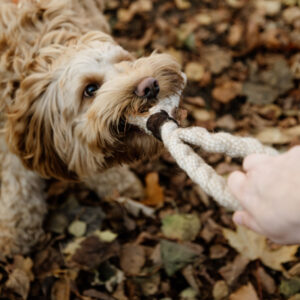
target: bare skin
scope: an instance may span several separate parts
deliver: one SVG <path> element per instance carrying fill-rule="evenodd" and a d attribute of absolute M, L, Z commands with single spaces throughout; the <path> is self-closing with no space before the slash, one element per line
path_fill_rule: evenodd
<path fill-rule="evenodd" d="M 284 154 L 272 157 L 272 156 L 256 154 L 246 157 L 243 163 L 244 172 L 237 171 L 230 174 L 228 181 L 228 185 L 232 192 L 238 200 L 243 208 L 243 210 L 235 212 L 233 216 L 234 222 L 266 236 L 275 242 L 282 244 L 300 244 L 300 146 L 296 146 Z"/>

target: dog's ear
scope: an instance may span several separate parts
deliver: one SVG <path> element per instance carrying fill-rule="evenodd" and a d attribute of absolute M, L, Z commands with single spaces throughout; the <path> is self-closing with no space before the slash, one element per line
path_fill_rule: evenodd
<path fill-rule="evenodd" d="M 55 149 L 53 139 L 53 127 L 51 123 L 51 111 L 49 111 L 49 101 L 55 101 L 55 99 L 48 99 L 47 94 L 51 81 L 50 75 L 43 73 L 36 73 L 29 76 L 22 82 L 18 91 L 14 103 L 8 109 L 6 128 L 6 134 L 7 140 L 10 150 L 18 156 L 26 167 L 37 172 L 42 176 L 46 178 L 54 178 L 68 180 L 76 180 L 76 175 L 68 170 L 67 166 L 62 160 Z"/>

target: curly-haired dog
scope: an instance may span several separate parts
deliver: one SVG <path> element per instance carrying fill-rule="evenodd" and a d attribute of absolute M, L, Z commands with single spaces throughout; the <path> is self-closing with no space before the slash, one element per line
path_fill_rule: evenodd
<path fill-rule="evenodd" d="M 178 64 L 167 55 L 157 54 L 135 60 L 129 53 L 116 44 L 108 33 L 108 26 L 101 12 L 102 4 L 100 0 L 25 0 L 19 1 L 1 0 L 0 7 L 0 104 L 1 144 L 0 148 L 1 168 L 0 225 L 0 250 L 2 254 L 22 253 L 27 252 L 41 238 L 43 218 L 46 212 L 43 178 L 51 178 L 84 182 L 101 196 L 108 195 L 114 190 L 134 196 L 140 196 L 141 186 L 133 185 L 135 177 L 123 163 L 129 163 L 142 158 L 148 157 L 157 152 L 160 146 L 156 139 L 140 131 L 129 122 L 131 117 L 147 114 L 148 110 L 164 99 L 180 94 L 185 83 Z"/>

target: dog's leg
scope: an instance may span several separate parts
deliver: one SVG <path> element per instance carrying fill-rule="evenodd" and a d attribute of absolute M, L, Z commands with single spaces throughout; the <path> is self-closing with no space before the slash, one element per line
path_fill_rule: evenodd
<path fill-rule="evenodd" d="M 88 187 L 92 189 L 97 193 L 99 197 L 103 198 L 111 196 L 117 193 L 117 195 L 124 196 L 130 198 L 142 198 L 144 194 L 143 187 L 140 181 L 133 172 L 129 170 L 128 166 L 122 166 L 118 167 L 113 167 L 102 173 L 89 178 L 85 182 Z"/>
<path fill-rule="evenodd" d="M 43 219 L 46 212 L 46 206 L 44 194 L 44 184 L 41 178 L 34 173 L 24 168 L 21 162 L 16 156 L 9 152 L 1 151 L 0 155 L 1 161 L 1 180 L 0 203 L 0 254 L 9 256 L 16 253 L 27 253 L 39 240 L 43 234 L 42 227 Z"/>

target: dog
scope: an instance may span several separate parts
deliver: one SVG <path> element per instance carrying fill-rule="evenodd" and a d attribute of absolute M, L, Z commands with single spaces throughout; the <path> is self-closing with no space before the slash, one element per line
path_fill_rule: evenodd
<path fill-rule="evenodd" d="M 136 178 L 127 165 L 133 162 L 154 156 L 162 148 L 161 143 L 152 136 L 142 131 L 130 121 L 134 117 L 147 115 L 149 111 L 163 100 L 180 94 L 184 86 L 184 79 L 178 63 L 168 55 L 155 53 L 147 57 L 136 59 L 113 40 L 109 33 L 109 27 L 103 14 L 103 1 L 97 0 L 0 0 L 0 114 L 1 134 L 0 156 L 1 162 L 0 229 L 0 251 L 3 255 L 22 254 L 28 253 L 40 240 L 43 235 L 42 225 L 47 209 L 45 202 L 44 180 L 49 178 L 84 183 L 101 197 L 108 196 L 116 190 L 122 195 L 128 195 L 133 198 L 141 197 L 143 189 L 141 184 L 136 184 Z"/>

